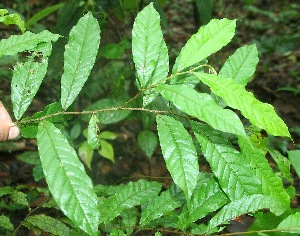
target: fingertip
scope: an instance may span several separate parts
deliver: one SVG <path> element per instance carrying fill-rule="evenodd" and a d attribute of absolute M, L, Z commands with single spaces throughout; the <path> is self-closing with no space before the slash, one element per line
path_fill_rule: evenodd
<path fill-rule="evenodd" d="M 12 126 L 9 130 L 8 140 L 9 139 L 13 139 L 19 136 L 20 132 L 19 128 L 16 126 Z"/>

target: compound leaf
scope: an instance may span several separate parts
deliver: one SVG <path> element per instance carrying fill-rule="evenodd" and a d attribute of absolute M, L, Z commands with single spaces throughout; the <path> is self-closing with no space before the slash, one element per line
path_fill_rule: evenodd
<path fill-rule="evenodd" d="M 268 133 L 275 136 L 285 136 L 290 137 L 290 134 L 286 125 L 284 122 L 276 113 L 273 106 L 269 104 L 261 102 L 255 98 L 253 94 L 245 90 L 244 86 L 237 83 L 234 80 L 226 78 L 222 78 L 218 76 L 213 74 L 199 73 L 195 73 L 198 78 L 204 83 L 209 86 L 213 93 L 223 98 L 227 105 L 235 109 L 240 110 L 243 116 L 250 120 L 251 123 L 261 129 L 263 129 Z"/>
<path fill-rule="evenodd" d="M 53 34 L 46 30 L 45 30 L 37 34 L 28 31 L 21 35 L 13 35 L 6 39 L 1 40 L 0 43 L 0 57 L 4 55 L 14 55 L 20 52 L 33 50 L 38 44 L 48 42 L 55 41 L 53 42 L 57 41 L 60 36 L 61 35 L 55 34 Z"/>
<path fill-rule="evenodd" d="M 201 27 L 196 34 L 193 35 L 182 49 L 177 58 L 173 69 L 173 73 L 182 71 L 184 69 L 206 58 L 212 54 L 220 50 L 221 48 L 229 43 L 235 34 L 236 20 L 230 20 L 225 18 L 220 20 L 216 19 L 211 20 L 207 25 Z"/>
<path fill-rule="evenodd" d="M 42 58 L 41 62 L 35 62 L 33 55 L 29 60 L 23 64 L 19 63 L 14 67 L 14 71 L 12 79 L 11 88 L 12 92 L 11 97 L 13 106 L 13 110 L 15 118 L 19 120 L 25 112 L 31 103 L 38 90 L 47 71 L 48 63 L 48 58 Z"/>
<path fill-rule="evenodd" d="M 286 218 L 277 226 L 277 230 L 279 230 L 281 232 L 291 233 L 300 234 L 300 212 L 297 212 L 297 213 L 290 215 Z"/>
<path fill-rule="evenodd" d="M 178 121 L 171 117 L 163 115 L 165 116 L 157 116 L 156 120 L 160 144 L 165 162 L 168 170 L 170 173 L 175 184 L 181 188 L 185 194 L 187 201 L 190 199 L 194 189 L 197 183 L 197 178 L 199 171 L 198 159 L 196 151 L 191 137 L 181 122 Z"/>
<path fill-rule="evenodd" d="M 214 100 L 211 96 L 205 93 L 199 93 L 194 89 L 189 86 L 185 85 L 160 85 L 157 89 L 165 99 L 172 101 L 176 107 L 180 109 L 180 110 L 205 122 L 214 128 L 222 131 L 239 135 L 246 136 L 243 125 L 239 118 L 232 110 L 224 109 L 217 105 Z"/>
<path fill-rule="evenodd" d="M 284 211 L 281 205 L 281 202 L 274 199 L 269 196 L 267 196 L 260 194 L 255 194 L 250 196 L 246 196 L 241 199 L 233 201 L 226 205 L 210 220 L 207 231 L 209 232 L 210 229 L 214 229 L 217 226 L 226 223 L 231 219 L 233 219 L 243 214 L 253 212 L 264 209 L 268 209 L 276 215 L 281 215 Z"/>
<path fill-rule="evenodd" d="M 167 47 L 165 43 L 160 25 L 160 17 L 159 13 L 155 10 L 152 2 L 142 10 L 142 11 L 138 13 L 133 26 L 132 35 L 132 47 L 133 61 L 134 61 L 137 73 L 137 78 L 140 89 L 151 86 L 159 81 L 164 79 L 167 76 L 169 68 L 169 63 L 168 52 Z"/>
<path fill-rule="evenodd" d="M 205 178 L 204 181 L 200 179 L 200 180 L 193 194 L 190 202 L 189 207 L 184 206 L 183 210 L 179 216 L 178 226 L 183 229 L 187 228 L 190 224 L 204 217 L 209 213 L 217 210 L 223 206 L 228 200 L 227 196 L 223 192 L 220 188 L 218 184 L 213 178 L 208 178 L 210 179 Z"/>
<path fill-rule="evenodd" d="M 256 69 L 257 64 L 259 60 L 258 56 L 258 52 L 255 44 L 251 45 L 248 45 L 240 48 L 236 50 L 234 54 L 228 58 L 221 69 L 219 73 L 219 76 L 223 78 L 230 78 L 232 79 L 239 84 L 245 86 L 248 82 L 251 77 L 254 73 Z"/>
<path fill-rule="evenodd" d="M 165 214 L 181 206 L 185 200 L 184 195 L 181 189 L 174 184 L 173 183 L 169 189 L 163 192 L 158 196 L 153 199 L 153 200 L 149 202 L 145 209 L 142 210 L 141 218 L 140 221 L 140 225 L 143 226 L 147 225 L 150 222 L 154 220 L 159 218 Z"/>
<path fill-rule="evenodd" d="M 234 200 L 254 194 L 261 193 L 261 189 L 260 182 L 257 177 L 253 173 L 250 164 L 243 159 L 241 154 L 231 145 L 231 143 L 224 138 L 222 138 L 220 132 L 217 131 L 206 125 L 191 121 L 191 124 L 196 138 L 200 144 L 203 154 L 209 163 L 212 171 L 218 179 L 221 187 L 231 200 Z"/>
<path fill-rule="evenodd" d="M 70 145 L 67 140 L 57 128 L 51 123 L 47 121 L 44 121 L 39 124 L 37 138 L 39 152 L 43 169 L 48 186 L 51 193 L 58 206 L 69 219 L 78 227 L 90 235 L 98 235 L 98 224 L 100 216 L 99 215 L 97 197 L 93 190 L 93 186 L 91 180 L 87 175 L 82 164 L 79 160 L 75 150 Z"/>
<path fill-rule="evenodd" d="M 101 222 L 107 223 L 112 220 L 116 217 L 120 215 L 125 209 L 129 209 L 133 207 L 149 201 L 157 196 L 157 195 L 161 189 L 161 184 L 156 182 L 149 182 L 144 180 L 140 180 L 136 182 L 130 182 L 129 184 L 125 185 L 117 190 L 114 195 L 108 198 L 103 200 L 99 205 L 100 212 L 101 216 Z"/>
<path fill-rule="evenodd" d="M 68 42 L 65 48 L 64 59 L 64 72 L 61 79 L 61 102 L 63 109 L 67 109 L 73 102 L 78 95 L 80 91 L 84 85 L 87 79 L 95 62 L 100 42 L 100 28 L 97 20 L 93 16 L 91 12 L 86 14 L 86 15 L 79 19 L 78 23 L 71 29 Z"/>

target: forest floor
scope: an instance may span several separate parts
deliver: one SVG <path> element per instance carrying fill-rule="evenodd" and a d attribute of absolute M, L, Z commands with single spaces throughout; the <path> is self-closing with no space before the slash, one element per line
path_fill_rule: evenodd
<path fill-rule="evenodd" d="M 257 43 L 260 60 L 253 81 L 247 85 L 247 89 L 254 93 L 259 100 L 272 104 L 281 118 L 287 123 L 295 143 L 287 139 L 281 139 L 271 138 L 272 144 L 276 147 L 285 155 L 287 150 L 300 149 L 300 25 L 300 5 L 298 0 L 278 1 L 267 0 L 263 1 L 257 0 L 251 5 L 247 6 L 244 1 L 223 0 L 225 1 L 216 1 L 213 13 L 213 18 L 221 18 L 238 19 L 237 26 L 237 34 L 231 44 L 227 46 L 211 58 L 210 63 L 218 70 L 228 56 L 232 54 L 237 48 L 247 44 Z M 138 146 L 136 137 L 143 127 L 134 120 L 129 120 L 117 125 L 110 126 L 109 130 L 118 133 L 118 137 L 113 143 L 115 155 L 115 163 L 103 158 L 93 158 L 92 169 L 87 171 L 96 184 L 117 184 L 123 182 L 132 181 L 143 178 L 159 180 L 166 186 L 170 185 L 171 179 L 164 162 L 159 147 L 150 161 Z M 35 182 L 32 177 L 32 170 L 33 166 L 20 161 L 15 158 L 25 150 L 36 150 L 36 145 L 34 140 L 21 139 L 17 141 L 19 147 L 18 151 L 8 152 L 10 143 L 0 146 L 0 186 L 8 185 L 13 186 L 18 185 L 35 186 L 44 185 L 44 181 Z M 168 26 L 168 32 L 166 36 L 167 43 L 170 47 L 181 48 L 190 36 L 197 31 L 196 21 L 193 14 L 193 6 L 185 1 L 175 0 L 168 3 L 165 9 Z M 0 89 L 0 95 L 9 99 L 9 92 L 3 88 L 11 86 L 8 79 Z M 206 164 L 200 167 L 204 170 L 210 169 Z M 27 214 L 20 214 L 20 219 Z M 294 204 L 299 205 L 298 199 Z M 296 182 L 299 192 L 299 183 Z M 1 32 L 0 37 L 4 37 Z"/>

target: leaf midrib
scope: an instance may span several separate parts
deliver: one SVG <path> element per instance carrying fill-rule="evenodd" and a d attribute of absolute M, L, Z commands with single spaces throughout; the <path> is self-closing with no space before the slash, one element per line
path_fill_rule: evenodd
<path fill-rule="evenodd" d="M 67 102 L 68 104 L 69 99 L 73 86 L 73 85 L 75 82 L 75 80 L 79 71 L 78 69 L 80 64 L 81 64 L 83 56 L 84 56 L 83 49 L 85 46 L 84 41 L 85 43 L 88 34 L 87 33 L 89 29 L 87 26 L 90 18 L 88 18 L 85 23 L 85 28 L 83 40 L 82 39 L 83 44 L 79 44 L 80 46 L 80 51 L 78 52 L 79 58 L 78 56 L 78 60 L 75 66 L 75 70 L 73 71 L 76 72 L 72 74 L 72 79 L 70 85 L 69 87 L 68 85 L 68 90 L 67 95 L 65 101 L 65 102 L 62 107 L 66 107 Z M 78 29 L 74 29 L 74 31 L 76 30 Z M 74 38 L 73 40 L 75 41 Z M 75 32 L 74 33 L 75 35 Z"/>

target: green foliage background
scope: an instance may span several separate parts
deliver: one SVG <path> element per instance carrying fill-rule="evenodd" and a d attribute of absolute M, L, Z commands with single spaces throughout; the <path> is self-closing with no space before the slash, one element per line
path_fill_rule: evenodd
<path fill-rule="evenodd" d="M 255 220 L 248 233 L 259 231 L 264 234 L 300 233 L 298 208 L 293 209 L 289 206 L 296 193 L 290 168 L 292 162 L 297 172 L 297 151 L 289 151 L 289 160 L 267 143 L 270 136 L 280 136 L 291 140 L 291 135 L 285 123 L 277 114 L 273 106 L 260 101 L 244 87 L 253 78 L 259 59 L 256 44 L 240 47 L 227 59 L 218 72 L 208 61 L 208 57 L 217 52 L 232 41 L 235 34 L 237 21 L 225 18 L 208 20 L 210 14 L 203 15 L 202 0 L 195 3 L 203 25 L 184 45 L 174 60 L 165 41 L 161 25 L 166 23 L 162 12 L 165 1 L 143 4 L 139 1 L 99 2 L 70 1 L 46 8 L 30 18 L 25 25 L 19 17 L 4 10 L 0 12 L 2 23 L 18 25 L 23 34 L 16 34 L 0 41 L 0 57 L 9 57 L 17 55 L 11 82 L 11 99 L 14 116 L 25 138 L 37 139 L 38 152 L 23 153 L 21 159 L 35 165 L 33 176 L 36 181 L 46 178 L 47 187 L 27 189 L 28 194 L 13 186 L 0 187 L 0 195 L 6 198 L 1 202 L 7 211 L 0 218 L 1 234 L 18 234 L 19 227 L 25 227 L 39 234 L 46 232 L 52 235 L 98 235 L 100 231 L 114 235 L 130 235 L 136 232 L 157 229 L 156 233 L 207 234 L 223 232 L 229 222 L 242 215 L 250 214 Z M 137 120 L 143 127 L 136 139 L 149 161 L 159 145 L 167 168 L 173 182 L 171 186 L 162 188 L 162 184 L 156 181 L 140 180 L 117 185 L 93 185 L 87 169 L 93 170 L 94 153 L 114 162 L 114 149 L 111 141 L 117 138 L 117 134 L 101 128 L 127 119 Z M 131 35 L 117 35 L 117 42 L 105 42 L 99 46 L 102 33 L 108 21 L 112 20 L 107 14 L 106 9 L 113 9 L 117 17 L 126 24 L 133 23 Z M 51 86 L 47 92 L 53 95 L 46 99 L 46 107 L 31 115 L 26 116 L 30 105 L 38 93 L 44 77 Z M 59 20 L 53 32 L 35 27 L 39 21 L 59 10 Z M 33 214 L 29 206 L 42 193 L 47 199 L 37 207 L 56 210 L 58 215 Z M 10 221 L 15 209 L 28 209 L 29 213 L 17 228 Z M 208 172 L 199 169 L 199 158 L 204 157 L 210 168 Z M 126 22 L 126 14 L 134 14 L 142 7 L 133 22 Z M 266 158 L 267 154 L 271 156 L 277 165 L 273 169 Z M 268 224 L 271 218 L 275 223 L 270 227 L 260 227 Z M 30 55 L 25 57 L 19 55 L 24 52 Z M 4 200 L 9 199 L 13 204 L 7 204 Z M 212 10 L 209 6 L 204 12 Z"/>

